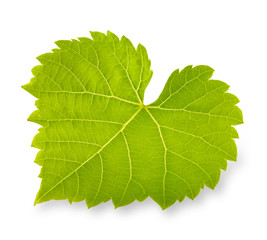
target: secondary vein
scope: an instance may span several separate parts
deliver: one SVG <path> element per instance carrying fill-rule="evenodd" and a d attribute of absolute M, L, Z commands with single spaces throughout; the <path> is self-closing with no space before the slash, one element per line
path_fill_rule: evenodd
<path fill-rule="evenodd" d="M 66 176 L 60 181 L 53 186 L 47 191 L 37 199 L 35 200 L 35 204 L 36 204 L 46 195 L 50 192 L 56 187 L 64 181 L 69 177 L 76 172 L 87 163 L 103 150 L 106 146 L 114 140 L 127 126 L 137 115 L 141 110 L 143 108 L 139 108 L 135 113 L 123 126 L 111 139 L 107 142 L 96 152 L 89 158 L 79 166 L 73 171 Z"/>

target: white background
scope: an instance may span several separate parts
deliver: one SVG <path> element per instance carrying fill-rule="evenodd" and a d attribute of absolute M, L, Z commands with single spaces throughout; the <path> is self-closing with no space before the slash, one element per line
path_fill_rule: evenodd
<path fill-rule="evenodd" d="M 267 225 L 267 182 L 266 178 L 267 166 L 266 150 L 267 146 L 266 82 L 267 62 L 267 10 L 266 1 L 252 0 L 232 1 L 198 1 L 155 1 L 118 1 L 114 0 L 104 1 L 66 1 L 48 1 L 7 0 L 0 3 L 0 90 L 0 155 L 0 220 L 0 239 L 155 239 L 267 239 L 266 229 Z M 70 204 L 66 201 L 54 201 L 32 206 L 41 180 L 37 177 L 41 168 L 33 162 L 38 150 L 30 147 L 32 139 L 37 132 L 38 125 L 25 121 L 34 108 L 35 98 L 19 87 L 30 80 L 32 67 L 38 64 L 36 57 L 55 48 L 54 41 L 79 37 L 89 37 L 89 29 L 104 32 L 110 30 L 119 36 L 126 35 L 136 46 L 140 42 L 146 47 L 155 73 L 145 95 L 145 103 L 150 103 L 158 97 L 168 77 L 173 70 L 191 64 L 195 65 L 204 64 L 209 65 L 215 69 L 213 78 L 225 81 L 231 86 L 230 91 L 240 98 L 239 107 L 243 110 L 245 124 L 237 127 L 241 138 L 236 141 L 238 148 L 238 162 L 230 163 L 227 172 L 222 173 L 221 179 L 214 191 L 206 188 L 194 201 L 187 199 L 181 204 L 177 203 L 164 211 L 150 199 L 114 210 L 113 204 L 109 202 L 88 210 L 84 202 Z"/>

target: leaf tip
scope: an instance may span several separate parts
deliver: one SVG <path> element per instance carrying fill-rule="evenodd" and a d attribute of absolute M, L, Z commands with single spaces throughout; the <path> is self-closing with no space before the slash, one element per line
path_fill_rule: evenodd
<path fill-rule="evenodd" d="M 42 202 L 38 201 L 41 199 L 38 198 L 38 194 L 36 197 L 33 205 L 35 206 L 40 203 Z"/>
<path fill-rule="evenodd" d="M 20 87 L 25 90 L 26 91 L 27 91 L 26 88 L 27 88 L 26 85 L 28 84 L 25 84 Z"/>
<path fill-rule="evenodd" d="M 100 41 L 100 42 L 107 37 L 106 36 L 104 33 L 103 33 L 95 31 L 90 31 L 91 36 L 94 41 Z"/>

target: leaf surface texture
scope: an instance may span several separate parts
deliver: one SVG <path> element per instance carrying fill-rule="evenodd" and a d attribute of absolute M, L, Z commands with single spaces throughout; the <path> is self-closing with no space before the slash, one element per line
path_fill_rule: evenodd
<path fill-rule="evenodd" d="M 39 149 L 35 162 L 42 166 L 40 175 L 42 182 L 34 203 L 40 203 L 53 199 L 60 200 L 67 199 L 71 202 L 85 200 L 89 208 L 112 199 L 115 207 L 124 206 L 136 200 L 141 201 L 149 196 L 164 209 L 186 197 L 194 199 L 205 185 L 213 189 L 219 181 L 221 169 L 226 170 L 228 160 L 236 160 L 237 150 L 233 138 L 239 138 L 234 126 L 243 123 L 241 110 L 236 106 L 238 99 L 227 91 L 229 86 L 223 82 L 211 79 L 214 70 L 207 66 L 189 66 L 181 71 L 175 70 L 169 78 L 159 98 L 152 104 L 144 106 L 143 102 L 145 90 L 152 76 L 149 59 L 145 48 L 139 44 L 137 50 L 125 36 L 120 39 L 112 33 L 91 32 L 92 38 L 80 38 L 76 40 L 55 42 L 59 48 L 37 57 L 41 64 L 33 68 L 33 79 L 22 87 L 37 98 L 36 105 L 38 109 L 31 114 L 28 120 L 42 125 L 34 139 L 32 145 Z"/>

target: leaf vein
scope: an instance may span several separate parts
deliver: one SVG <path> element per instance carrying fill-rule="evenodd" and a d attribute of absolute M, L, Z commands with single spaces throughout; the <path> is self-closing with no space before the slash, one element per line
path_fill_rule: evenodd
<path fill-rule="evenodd" d="M 76 172 L 87 163 L 103 150 L 106 146 L 114 140 L 127 126 L 137 115 L 141 110 L 141 108 L 139 108 L 133 115 L 123 126 L 112 138 L 108 141 L 96 152 L 92 155 L 84 162 L 73 171 L 71 172 L 60 181 L 54 185 L 48 190 L 44 193 L 37 199 L 36 198 L 35 204 L 39 202 L 42 198 L 50 192 L 56 187 L 69 177 Z"/>

